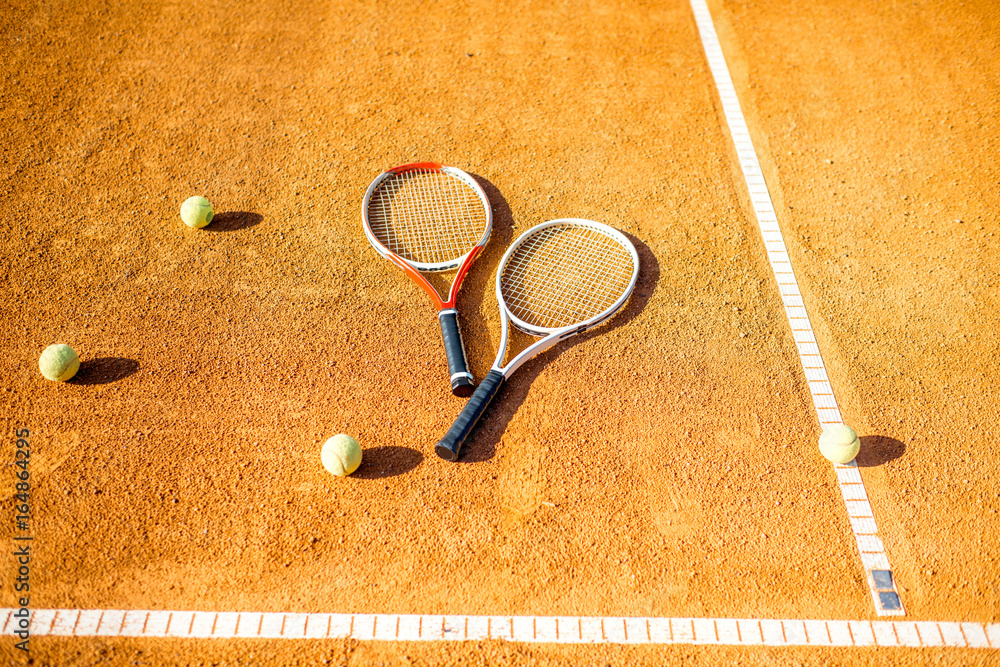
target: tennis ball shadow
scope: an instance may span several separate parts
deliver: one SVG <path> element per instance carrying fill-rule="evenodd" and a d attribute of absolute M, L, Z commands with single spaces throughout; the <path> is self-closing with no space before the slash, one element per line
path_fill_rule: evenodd
<path fill-rule="evenodd" d="M 860 449 L 855 461 L 858 467 L 876 467 L 901 457 L 905 454 L 906 447 L 903 442 L 887 436 L 874 435 L 860 437 Z"/>
<path fill-rule="evenodd" d="M 398 446 L 384 446 L 363 449 L 362 464 L 350 477 L 365 479 L 379 479 L 401 475 L 413 470 L 422 462 L 424 457 L 422 453 L 414 449 Z"/>
<path fill-rule="evenodd" d="M 639 259 L 639 273 L 636 285 L 629 301 L 624 308 L 606 323 L 592 330 L 570 338 L 527 362 L 511 376 L 494 398 L 487 413 L 466 442 L 458 463 L 477 463 L 489 460 L 495 456 L 496 448 L 514 414 L 525 399 L 533 382 L 548 363 L 564 350 L 574 345 L 627 324 L 642 312 L 649 300 L 660 277 L 659 263 L 649 247 L 628 232 L 622 232 L 635 246 Z M 539 339 L 512 330 L 510 334 L 513 344 L 520 336 L 529 343 Z M 575 420 L 579 415 L 567 414 L 560 417 L 568 420 Z"/>
<path fill-rule="evenodd" d="M 99 385 L 119 381 L 137 372 L 140 367 L 139 363 L 132 359 L 117 357 L 106 357 L 82 361 L 78 373 L 68 382 L 83 385 Z"/>
<path fill-rule="evenodd" d="M 240 211 L 225 211 L 214 216 L 211 222 L 208 226 L 203 228 L 204 231 L 215 232 L 231 232 L 254 227 L 262 222 L 263 216 L 255 213 Z"/>

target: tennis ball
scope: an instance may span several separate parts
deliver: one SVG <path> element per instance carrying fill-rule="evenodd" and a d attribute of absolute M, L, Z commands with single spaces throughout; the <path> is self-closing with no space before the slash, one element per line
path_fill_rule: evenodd
<path fill-rule="evenodd" d="M 321 459 L 323 466 L 332 474 L 343 477 L 351 474 L 360 466 L 362 459 L 362 451 L 361 447 L 356 439 L 346 434 L 339 434 L 326 441 L 322 448 Z"/>
<path fill-rule="evenodd" d="M 190 227 L 195 228 L 202 228 L 208 225 L 211 221 L 214 214 L 214 210 L 212 205 L 206 198 L 199 196 L 193 196 L 184 201 L 181 207 L 180 214 L 184 223 Z"/>
<path fill-rule="evenodd" d="M 822 455 L 833 463 L 844 464 L 854 459 L 860 450 L 860 442 L 856 433 L 851 427 L 843 424 L 835 424 L 825 427 L 819 439 L 819 448 Z"/>
<path fill-rule="evenodd" d="M 80 365 L 78 356 L 71 346 L 63 344 L 54 344 L 47 347 L 40 356 L 38 363 L 40 371 L 46 379 L 54 381 L 66 381 L 72 378 L 78 370 Z"/>

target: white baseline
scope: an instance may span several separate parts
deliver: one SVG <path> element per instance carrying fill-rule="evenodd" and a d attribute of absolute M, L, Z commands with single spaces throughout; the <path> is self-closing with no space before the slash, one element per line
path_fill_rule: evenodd
<path fill-rule="evenodd" d="M 945 647 L 980 649 L 1000 649 L 1000 624 L 963 622 L 701 618 L 604 617 L 588 616 L 485 616 L 193 611 L 86 609 L 42 609 L 29 611 L 28 630 L 30 636 L 190 638 L 247 638 L 300 640 L 349 638 L 359 640 L 410 641 L 469 641 L 496 640 L 529 643 L 581 644 L 675 644 L 736 646 Z M 0 609 L 2 635 L 13 635 L 23 627 L 15 609 Z"/>

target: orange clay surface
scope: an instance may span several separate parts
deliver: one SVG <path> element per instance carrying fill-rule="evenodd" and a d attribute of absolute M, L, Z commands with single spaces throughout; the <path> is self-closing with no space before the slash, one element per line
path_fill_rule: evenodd
<path fill-rule="evenodd" d="M 15 429 L 30 429 L 34 551 L 31 608 L 874 619 L 873 607 L 832 466 L 818 455 L 818 423 L 689 6 L 684 0 L 553 2 L 137 2 L 5 1 L 0 12 L 0 246 L 3 258 L 0 288 L 0 539 L 13 544 Z M 1000 15 L 988 1 L 750 3 L 716 0 L 710 5 L 844 419 L 862 435 L 860 466 L 909 620 L 1000 621 L 998 406 Z M 476 378 L 485 376 L 500 338 L 493 275 L 503 250 L 522 230 L 555 217 L 595 218 L 630 235 L 643 263 L 634 299 L 616 319 L 531 361 L 502 390 L 459 464 L 438 460 L 432 449 L 465 402 L 451 395 L 437 320 L 425 294 L 367 245 L 360 224 L 361 197 L 372 178 L 388 167 L 420 159 L 455 165 L 477 176 L 493 203 L 495 230 L 459 298 L 466 347 Z M 849 649 L 271 641 L 34 637 L 30 657 L 36 665 L 187 664 L 810 664 L 991 661 L 996 653 L 922 649 Z M 350 479 L 334 478 L 320 466 L 320 445 L 338 431 L 353 434 L 365 448 L 364 463 Z M 43 380 L 36 358 L 55 341 L 72 345 L 83 360 L 78 376 L 66 384 Z M 193 193 L 213 201 L 217 218 L 203 231 L 183 226 L 178 207 Z M 15 605 L 13 558 L 0 566 L 0 607 Z M 0 638 L 0 657 L 20 665 L 9 636 Z"/>

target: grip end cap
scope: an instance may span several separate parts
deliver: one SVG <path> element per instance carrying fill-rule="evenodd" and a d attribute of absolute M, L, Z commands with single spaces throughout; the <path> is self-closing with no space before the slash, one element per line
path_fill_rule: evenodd
<path fill-rule="evenodd" d="M 472 395 L 475 387 L 471 379 L 464 377 L 460 377 L 452 380 L 451 384 L 452 388 L 452 394 L 459 397 L 468 397 Z"/>
<path fill-rule="evenodd" d="M 441 458 L 448 461 L 455 461 L 459 458 L 458 452 L 455 452 L 441 444 L 437 444 L 435 447 L 435 453 Z"/>

